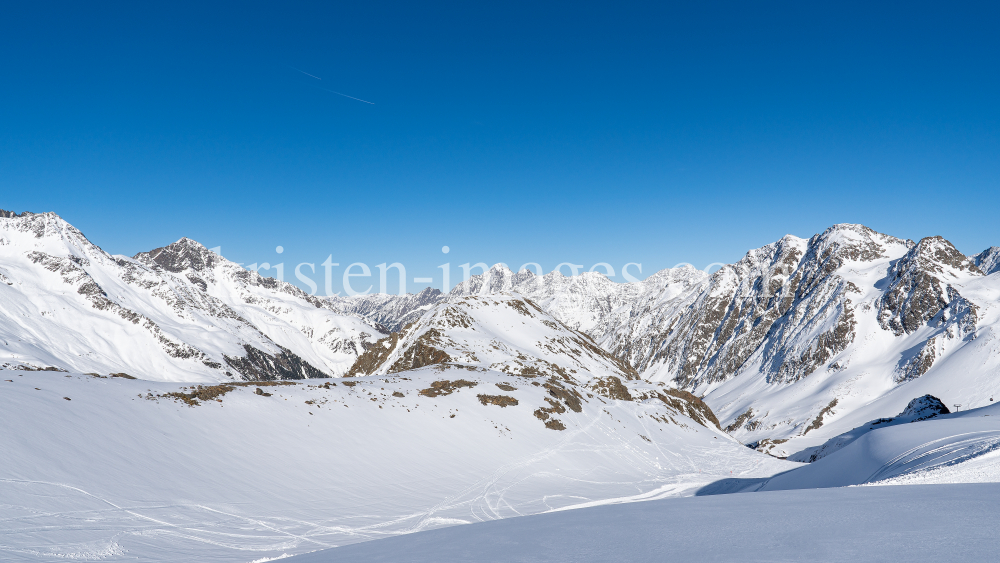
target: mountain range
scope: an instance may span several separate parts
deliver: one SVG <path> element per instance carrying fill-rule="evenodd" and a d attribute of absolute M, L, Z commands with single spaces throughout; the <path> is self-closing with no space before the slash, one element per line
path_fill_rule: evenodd
<path fill-rule="evenodd" d="M 596 272 L 567 277 L 558 272 L 540 275 L 499 265 L 444 292 L 430 288 L 416 294 L 319 297 L 230 262 L 189 238 L 131 257 L 109 255 L 54 213 L 0 213 L 0 364 L 7 369 L 64 370 L 83 373 L 120 373 L 148 380 L 223 382 L 383 375 L 438 364 L 548 377 L 586 386 L 598 381 L 643 381 L 689 396 L 693 404 L 705 404 L 723 429 L 745 444 L 784 459 L 877 418 L 895 416 L 915 397 L 931 394 L 950 405 L 983 406 L 1000 390 L 1000 346 L 996 329 L 1000 294 L 1000 246 L 967 257 L 939 235 L 914 242 L 882 234 L 860 225 L 839 224 L 807 239 L 789 235 L 709 274 L 688 266 L 663 270 L 635 283 L 617 283 Z"/>

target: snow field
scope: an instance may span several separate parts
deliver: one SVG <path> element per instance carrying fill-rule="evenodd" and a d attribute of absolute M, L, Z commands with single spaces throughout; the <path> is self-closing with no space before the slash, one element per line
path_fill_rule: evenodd
<path fill-rule="evenodd" d="M 434 367 L 388 376 L 275 385 L 251 384 L 191 407 L 165 393 L 194 391 L 191 385 L 47 372 L 0 372 L 0 450 L 5 458 L 0 468 L 0 558 L 11 561 L 102 560 L 245 562 L 444 526 L 538 513 L 578 505 L 692 493 L 710 482 L 727 476 L 764 477 L 796 465 L 753 452 L 717 431 L 673 414 L 678 425 L 654 420 L 667 412 L 662 405 L 588 398 L 582 411 L 557 415 L 567 428 L 563 431 L 548 430 L 532 413 L 548 395 L 530 379 L 493 372 Z M 463 379 L 477 384 L 435 397 L 418 394 L 434 381 Z M 479 402 L 478 394 L 507 395 L 518 399 L 518 405 L 503 407 Z M 512 385 L 515 391 L 503 391 L 496 383 Z"/>

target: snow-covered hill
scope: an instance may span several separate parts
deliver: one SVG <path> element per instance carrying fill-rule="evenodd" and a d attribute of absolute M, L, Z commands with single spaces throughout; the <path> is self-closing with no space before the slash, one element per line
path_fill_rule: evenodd
<path fill-rule="evenodd" d="M 7 211 L 0 215 L 0 365 L 5 368 L 58 369 L 82 372 L 123 373 L 150 380 L 201 381 L 240 379 L 289 379 L 342 375 L 365 348 L 384 335 L 362 319 L 340 313 L 327 302 L 311 297 L 292 285 L 267 278 L 229 262 L 188 238 L 133 258 L 109 255 L 85 238 L 83 234 L 53 213 L 15 215 Z"/>
<path fill-rule="evenodd" d="M 756 490 L 764 491 L 886 483 L 921 482 L 939 472 L 950 473 L 950 482 L 964 482 L 956 473 L 962 473 L 975 462 L 986 461 L 993 467 L 994 483 L 1000 467 L 997 455 L 1000 451 L 1000 404 L 958 413 L 937 415 L 927 419 L 888 425 L 884 428 L 858 429 L 852 441 L 846 436 L 828 445 L 824 456 L 813 463 L 765 480 Z M 973 477 L 965 482 L 975 482 L 979 479 Z"/>
<path fill-rule="evenodd" d="M 710 424 L 706 426 L 656 396 L 657 386 L 637 381 L 623 381 L 629 398 L 564 381 L 558 388 L 544 378 L 437 365 L 388 375 L 311 381 L 208 385 L 181 384 L 48 372 L 1 372 L 0 381 L 0 445 L 4 460 L 0 467 L 0 560 L 13 562 L 79 560 L 243 563 L 443 526 L 518 516 L 578 506 L 688 495 L 723 477 L 764 477 L 797 466 L 747 449 Z M 535 415 L 541 408 L 551 413 L 547 421 Z"/>
<path fill-rule="evenodd" d="M 532 374 L 586 379 L 596 375 L 612 375 L 625 379 L 637 379 L 638 375 L 630 366 L 607 353 L 585 334 L 568 327 L 554 318 L 529 299 L 508 293 L 482 296 L 456 297 L 440 303 L 407 328 L 380 342 L 361 357 L 352 370 L 357 374 L 383 374 L 439 363 L 452 363 L 494 369 L 514 374 Z"/>
<path fill-rule="evenodd" d="M 811 463 L 816 461 L 848 445 L 869 432 L 902 424 L 907 424 L 926 420 L 950 413 L 949 409 L 936 397 L 925 395 L 912 400 L 902 412 L 893 417 L 875 419 L 859 427 L 834 437 L 821 445 L 803 450 L 789 457 L 790 460 Z"/>

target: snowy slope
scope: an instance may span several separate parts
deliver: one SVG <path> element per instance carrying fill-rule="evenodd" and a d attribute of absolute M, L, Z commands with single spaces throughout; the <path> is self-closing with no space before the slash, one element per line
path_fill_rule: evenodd
<path fill-rule="evenodd" d="M 528 374 L 568 376 L 585 380 L 592 376 L 611 375 L 626 379 L 637 379 L 637 374 L 629 365 L 615 358 L 602 349 L 587 335 L 564 325 L 527 298 L 506 294 L 450 298 L 433 307 L 417 321 L 401 332 L 381 341 L 359 359 L 354 372 L 366 374 L 384 374 L 436 363 L 457 363 L 519 374 Z"/>
<path fill-rule="evenodd" d="M 724 476 L 763 477 L 796 466 L 747 449 L 712 426 L 707 427 L 660 400 L 624 400 L 594 394 L 572 411 L 570 396 L 555 397 L 539 378 L 442 366 L 433 366 L 379 377 L 209 387 L 48 372 L 1 372 L 0 386 L 0 451 L 5 452 L 0 469 L 0 559 L 7 561 L 103 560 L 247 562 L 442 526 L 497 519 L 582 505 L 687 495 Z M 552 405 L 563 404 L 563 430 L 550 428 L 533 413 Z M 626 381 L 636 398 L 649 383 Z M 503 395 L 517 401 L 500 404 L 490 398 Z"/>
<path fill-rule="evenodd" d="M 241 268 L 187 239 L 133 258 L 108 255 L 55 214 L 0 215 L 0 365 L 6 368 L 59 369 L 107 374 L 121 372 L 145 379 L 188 381 L 322 377 L 344 373 L 362 350 L 383 335 L 360 318 L 347 316 L 292 286 Z"/>
<path fill-rule="evenodd" d="M 810 463 L 822 458 L 846 446 L 871 431 L 897 425 L 923 421 L 950 413 L 949 409 L 936 397 L 925 395 L 912 400 L 903 411 L 894 417 L 876 419 L 856 428 L 832 438 L 820 446 L 805 449 L 789 457 L 790 460 Z"/>
<path fill-rule="evenodd" d="M 756 491 L 833 487 L 897 481 L 901 478 L 930 474 L 943 469 L 954 471 L 963 465 L 1000 450 L 1000 404 L 962 413 L 938 415 L 930 419 L 876 429 L 863 433 L 854 440 L 813 463 L 766 480 Z M 993 465 L 998 466 L 995 454 L 991 459 Z"/>
<path fill-rule="evenodd" d="M 634 365 L 636 357 L 649 347 L 649 342 L 640 342 L 647 331 L 646 319 L 680 296 L 696 288 L 709 276 L 691 266 L 662 270 L 639 282 L 629 283 L 614 283 L 601 273 L 586 272 L 568 278 L 556 270 L 540 277 L 527 269 L 513 273 L 504 265 L 498 264 L 482 275 L 474 276 L 452 289 L 448 296 L 455 297 L 501 293 L 511 293 L 526 296 L 565 325 L 588 334 L 596 341 Z M 636 350 L 622 354 L 620 349 L 630 346 Z"/>
<path fill-rule="evenodd" d="M 547 403 L 532 414 L 550 428 L 562 429 L 561 417 L 581 412 L 585 406 L 605 399 L 663 403 L 703 425 L 721 430 L 714 415 L 704 402 L 689 393 L 642 381 L 626 384 L 628 380 L 639 379 L 633 369 L 594 344 L 589 337 L 560 323 L 527 298 L 503 294 L 448 299 L 435 306 L 404 330 L 380 341 L 359 357 L 347 376 L 392 374 L 429 366 L 457 368 L 472 372 L 494 371 L 534 379 L 531 384 L 548 390 Z"/>
<path fill-rule="evenodd" d="M 680 561 L 717 562 L 882 562 L 995 561 L 1000 544 L 995 532 L 1000 522 L 996 507 L 1000 499 L 1000 484 L 908 487 L 873 487 L 793 491 L 686 498 L 576 510 L 432 531 L 349 546 L 291 558 L 288 563 L 467 563 L 618 563 Z"/>

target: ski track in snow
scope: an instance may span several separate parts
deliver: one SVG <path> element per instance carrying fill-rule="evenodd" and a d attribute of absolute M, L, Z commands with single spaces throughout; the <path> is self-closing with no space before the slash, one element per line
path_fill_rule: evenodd
<path fill-rule="evenodd" d="M 0 518 L 0 534 L 7 536 L 18 534 L 31 534 L 56 530 L 99 534 L 108 529 L 122 529 L 105 542 L 107 547 L 99 550 L 61 551 L 22 548 L 0 544 L 0 550 L 15 554 L 83 560 L 102 560 L 110 556 L 126 554 L 119 543 L 122 536 L 170 536 L 232 550 L 273 551 L 302 545 L 287 539 L 294 539 L 321 548 L 336 547 L 331 543 L 318 540 L 314 537 L 333 531 L 351 533 L 353 529 L 328 526 L 313 522 L 292 520 L 292 526 L 306 526 L 318 531 L 306 533 L 297 533 L 267 520 L 290 521 L 288 518 L 246 516 L 198 504 L 150 503 L 147 507 L 124 506 L 70 484 L 2 478 L 0 483 L 26 486 L 31 496 L 53 498 L 44 492 L 46 488 L 60 488 L 109 506 L 112 510 L 102 509 L 39 512 L 31 507 L 6 504 L 1 505 L 4 512 L 27 512 L 25 516 Z M 183 525 L 143 513 L 147 511 L 171 511 L 175 518 L 188 520 Z M 251 530 L 273 534 L 236 533 L 212 528 L 225 526 L 236 529 L 244 528 L 248 523 Z M 203 519 L 205 515 L 219 515 L 213 519 Z M 101 542 L 89 541 L 86 546 Z"/>
<path fill-rule="evenodd" d="M 966 462 L 1000 447 L 1000 431 L 992 430 L 984 430 L 955 435 L 931 441 L 911 449 L 896 456 L 868 478 L 867 482 L 875 482 L 889 479 L 893 475 L 918 471 L 932 471 Z"/>
<path fill-rule="evenodd" d="M 15 562 L 69 560 L 219 561 L 245 563 L 448 526 L 579 508 L 692 495 L 719 478 L 760 482 L 766 479 L 768 462 L 780 463 L 732 443 L 733 450 L 748 455 L 720 457 L 720 453 L 670 435 L 649 443 L 635 439 L 635 432 L 656 437 L 658 429 L 645 415 L 644 403 L 620 402 L 575 413 L 565 433 L 548 432 L 549 444 L 508 460 L 422 508 L 401 498 L 366 512 L 364 501 L 347 512 L 332 505 L 327 511 L 312 507 L 199 498 L 189 489 L 173 497 L 132 495 L 126 500 L 107 493 L 118 490 L 104 481 L 99 491 L 73 479 L 28 479 L 22 475 L 0 477 L 0 559 Z M 857 484 L 890 485 L 1000 481 L 1000 419 L 989 415 L 1000 406 L 875 430 L 819 461 L 769 480 L 777 484 L 790 477 L 830 468 L 784 488 L 808 488 Z M 145 389 L 150 383 L 25 374 L 25 385 L 17 387 L 30 397 L 42 397 L 33 387 L 53 388 L 57 382 L 69 387 L 54 394 L 63 408 L 60 394 L 73 394 L 73 408 L 88 404 L 86 391 L 96 391 L 103 397 L 100 409 L 116 411 L 115 387 Z M 242 403 L 281 406 L 283 419 L 293 414 L 291 403 L 264 402 L 247 390 L 227 398 L 223 409 L 209 405 L 196 408 L 140 401 L 128 404 L 148 413 L 185 413 L 179 420 L 198 426 L 218 415 L 237 416 Z M 486 409 L 490 427 L 510 423 L 516 434 L 522 429 L 500 416 L 511 412 Z M 353 407 L 371 404 L 368 395 L 351 390 L 344 400 Z M 467 403 L 457 403 L 444 410 L 432 404 L 430 414 L 438 419 L 453 407 L 468 419 Z M 834 483 L 823 479 L 844 473 L 844 467 L 857 469 L 853 481 Z M 301 399 L 308 387 L 283 388 L 278 396 Z M 473 400 L 473 395 L 458 392 L 452 398 Z M 382 380 L 361 383 L 375 390 Z M 585 459 L 587 471 L 574 470 Z"/>
<path fill-rule="evenodd" d="M 177 548 L 176 541 L 244 552 L 308 551 L 333 547 L 354 541 L 415 532 L 442 525 L 467 523 L 467 520 L 434 516 L 466 506 L 476 522 L 524 514 L 504 499 L 505 493 L 524 481 L 547 475 L 548 471 L 528 473 L 504 485 L 498 485 L 508 475 L 545 459 L 571 443 L 576 434 L 585 433 L 600 422 L 595 416 L 586 427 L 565 438 L 560 445 L 498 468 L 493 474 L 423 513 L 407 515 L 359 527 L 338 524 L 337 519 L 312 521 L 282 516 L 239 514 L 236 509 L 224 510 L 197 503 L 147 502 L 143 506 L 120 504 L 70 484 L 2 478 L 0 484 L 19 487 L 31 497 L 58 498 L 46 489 L 57 488 L 69 493 L 66 504 L 75 504 L 81 498 L 103 504 L 104 508 L 38 511 L 30 506 L 0 504 L 4 514 L 24 513 L 18 516 L 0 518 L 0 535 L 7 537 L 55 532 L 94 537 L 116 530 L 108 539 L 60 544 L 59 549 L 27 548 L 0 543 L 0 550 L 12 556 L 26 556 L 25 561 L 49 558 L 95 561 L 128 554 L 122 547 L 123 537 L 172 538 L 168 541 L 155 543 Z M 647 493 L 605 500 L 580 499 L 582 503 L 558 508 L 548 505 L 546 496 L 528 501 L 528 505 L 542 503 L 548 510 L 671 497 L 690 491 L 705 483 L 708 479 L 689 483 L 670 483 Z M 641 491 L 643 482 L 625 483 Z M 511 512 L 504 515 L 501 505 Z M 8 490 L 1 497 L 11 498 Z"/>
<path fill-rule="evenodd" d="M 766 476 L 793 465 L 753 452 L 718 432 L 678 415 L 678 424 L 652 421 L 651 415 L 664 412 L 664 404 L 588 399 L 582 411 L 560 414 L 567 430 L 551 431 L 530 413 L 548 396 L 545 389 L 500 373 L 443 372 L 431 369 L 407 373 L 407 377 L 357 378 L 354 388 L 341 385 L 327 389 L 309 383 L 273 388 L 271 398 L 255 395 L 253 387 L 234 389 L 217 402 L 190 407 L 170 399 L 148 399 L 146 395 L 177 391 L 177 384 L 37 372 L 11 373 L 0 391 L 0 425 L 17 430 L 0 435 L 0 452 L 7 456 L 0 468 L 0 560 L 14 562 L 76 560 L 211 561 L 245 563 L 448 526 L 563 510 L 570 507 L 694 494 L 703 484 L 732 475 Z M 483 387 L 514 380 L 521 406 L 502 408 L 480 404 L 475 390 L 459 390 L 445 397 L 429 398 L 416 393 L 437 379 L 475 378 Z M 404 398 L 392 398 L 395 389 L 403 390 Z"/>

